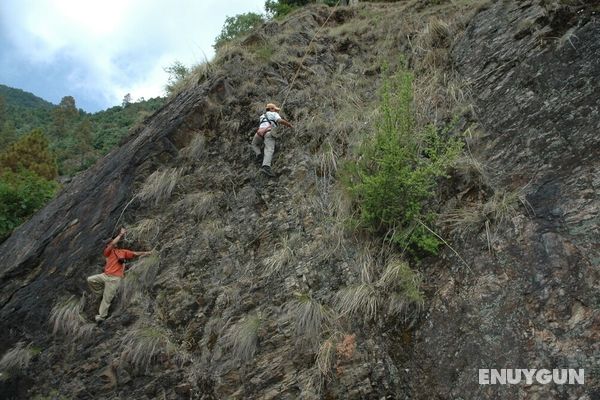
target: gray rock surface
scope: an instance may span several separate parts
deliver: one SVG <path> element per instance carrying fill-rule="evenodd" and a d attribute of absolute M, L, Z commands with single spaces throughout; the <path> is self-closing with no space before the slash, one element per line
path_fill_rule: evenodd
<path fill-rule="evenodd" d="M 597 2 L 557 7 L 535 1 L 497 1 L 477 12 L 449 52 L 460 77 L 469 82 L 474 110 L 461 118 L 477 128 L 467 141 L 472 155 L 484 163 L 487 175 L 474 190 L 472 180 L 456 175 L 440 204 L 446 210 L 478 196 L 488 201 L 494 193 L 516 193 L 503 220 L 462 232 L 442 231 L 469 267 L 448 250 L 420 262 L 427 298 L 424 310 L 415 321 L 385 318 L 365 323 L 361 318 L 326 320 L 317 339 L 298 333 L 297 295 L 307 294 L 326 309 L 335 308 L 337 291 L 360 280 L 362 264 L 373 247 L 368 237 L 343 233 L 335 219 L 344 203 L 335 190 L 336 174 L 327 150 L 342 158 L 352 151 L 347 132 L 364 133 L 370 117 L 346 106 L 371 104 L 377 97 L 381 59 L 409 49 L 415 33 L 409 19 L 450 10 L 432 1 L 402 2 L 390 4 L 365 4 L 336 11 L 329 20 L 330 8 L 314 5 L 284 21 L 268 23 L 216 62 L 214 70 L 171 100 L 114 151 L 71 182 L 59 196 L 0 245 L 0 355 L 22 340 L 40 349 L 24 374 L 0 380 L 0 398 L 166 399 L 594 399 L 600 397 L 599 224 L 599 179 L 600 25 Z M 100 272 L 101 248 L 121 223 L 133 228 L 141 221 L 153 221 L 157 233 L 125 243 L 133 247 L 156 247 L 161 263 L 146 274 L 146 284 L 140 294 L 114 307 L 110 318 L 85 338 L 53 337 L 47 316 L 60 298 L 86 293 L 85 276 Z M 275 179 L 260 176 L 247 143 L 265 99 L 284 97 L 296 71 L 299 77 L 284 106 L 285 117 L 297 124 L 295 132 L 283 131 L 274 162 Z M 569 368 L 586 368 L 585 386 L 538 385 L 480 386 L 478 368 Z M 163 202 L 132 200 L 155 170 L 177 169 L 180 176 L 172 194 Z M 134 332 L 152 332 L 160 349 L 148 365 L 136 366 L 126 356 L 132 345 L 127 340 Z M 277 37 L 283 51 L 263 61 L 249 51 L 268 45 L 266 38 Z M 298 71 L 305 48 L 322 25 L 326 27 Z M 88 297 L 83 317 L 91 319 L 98 304 Z M 319 347 L 331 350 L 331 362 L 319 365 Z M 197 136 L 203 138 L 198 152 L 187 151 Z M 375 269 L 381 265 L 377 254 L 371 254 Z"/>

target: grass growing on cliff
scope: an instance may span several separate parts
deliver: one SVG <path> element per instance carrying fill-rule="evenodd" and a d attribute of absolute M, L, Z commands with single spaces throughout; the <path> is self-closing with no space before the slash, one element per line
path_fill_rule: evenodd
<path fill-rule="evenodd" d="M 182 169 L 172 168 L 160 171 L 158 170 L 151 174 L 146 180 L 144 184 L 136 196 L 142 201 L 154 202 L 155 206 L 169 199 L 173 191 L 182 172 Z"/>
<path fill-rule="evenodd" d="M 434 196 L 437 180 L 444 176 L 461 151 L 462 142 L 455 138 L 447 138 L 446 132 L 441 132 L 431 125 L 421 129 L 417 127 L 412 106 L 413 90 L 413 75 L 406 70 L 402 69 L 385 80 L 381 96 L 380 113 L 374 135 L 366 140 L 360 148 L 355 162 L 346 162 L 345 167 L 344 183 L 352 197 L 357 212 L 356 223 L 357 227 L 379 234 L 404 248 L 435 253 L 439 244 L 438 238 L 423 227 L 420 221 L 431 221 L 430 213 L 424 205 Z"/>
<path fill-rule="evenodd" d="M 301 339 L 307 342 L 309 346 L 316 346 L 320 340 L 321 334 L 325 325 L 329 324 L 332 318 L 332 312 L 309 294 L 297 293 L 291 304 L 289 315 L 291 319 L 295 321 L 295 327 L 296 335 Z"/>
<path fill-rule="evenodd" d="M 139 221 L 132 227 L 128 229 L 128 233 L 131 240 L 137 241 L 141 243 L 145 246 L 152 246 L 155 242 L 160 232 L 161 222 L 158 218 L 148 218 Z"/>
<path fill-rule="evenodd" d="M 370 268 L 367 264 L 363 265 L 360 282 L 341 289 L 338 294 L 337 308 L 341 316 L 362 319 L 366 322 L 374 320 L 383 315 L 396 317 L 409 314 L 411 310 L 418 310 L 423 306 L 424 296 L 420 289 L 421 280 L 419 274 L 412 270 L 405 261 L 392 257 L 387 262 L 385 268 L 377 279 L 373 274 L 374 268 Z"/>
<path fill-rule="evenodd" d="M 187 195 L 181 202 L 181 205 L 185 208 L 186 212 L 192 216 L 196 222 L 200 222 L 203 220 L 214 210 L 221 200 L 223 194 L 220 192 L 198 192 Z"/>
<path fill-rule="evenodd" d="M 474 202 L 458 207 L 442 216 L 442 221 L 456 234 L 463 235 L 470 232 L 477 233 L 485 228 L 485 232 L 488 248 L 491 252 L 493 239 L 498 229 L 519 214 L 519 209 L 522 205 L 527 212 L 532 211 L 532 207 L 526 199 L 524 193 L 524 188 L 511 191 L 497 189 L 486 201 L 480 202 Z M 492 232 L 492 227 L 495 227 L 495 232 Z"/>
<path fill-rule="evenodd" d="M 152 255 L 145 256 L 134 262 L 127 272 L 119 287 L 119 305 L 123 307 L 130 303 L 135 296 L 151 287 L 155 280 L 160 263 L 160 257 L 156 254 L 150 254 Z"/>
<path fill-rule="evenodd" d="M 59 300 L 51 310 L 49 321 L 53 328 L 53 335 L 60 335 L 70 338 L 68 339 L 86 338 L 90 336 L 93 330 L 95 325 L 86 321 L 82 314 L 82 312 L 85 302 L 84 296 L 79 300 L 74 296 L 65 299 Z"/>
<path fill-rule="evenodd" d="M 261 323 L 261 316 L 258 312 L 254 314 L 248 315 L 229 330 L 225 338 L 232 351 L 233 358 L 244 362 L 251 360 L 256 351 L 258 343 L 258 334 Z"/>
<path fill-rule="evenodd" d="M 265 259 L 264 264 L 264 275 L 267 277 L 280 272 L 284 267 L 288 265 L 294 260 L 295 254 L 294 249 L 299 239 L 297 236 L 292 235 L 284 237 L 281 242 L 277 244 L 276 249 L 271 256 Z"/>
<path fill-rule="evenodd" d="M 120 359 L 121 364 L 129 364 L 138 370 L 147 371 L 150 365 L 151 365 L 162 357 L 168 358 L 175 352 L 176 348 L 165 331 L 159 328 L 153 327 L 148 327 L 131 331 L 123 337 L 122 345 L 123 349 Z"/>
<path fill-rule="evenodd" d="M 206 139 L 201 133 L 197 133 L 186 147 L 182 148 L 179 153 L 180 157 L 189 162 L 193 162 L 200 159 L 205 151 L 206 145 Z"/>
<path fill-rule="evenodd" d="M 29 366 L 31 359 L 40 351 L 30 346 L 32 345 L 25 346 L 23 342 L 19 342 L 5 353 L 0 360 L 0 381 L 6 378 L 23 373 Z"/>

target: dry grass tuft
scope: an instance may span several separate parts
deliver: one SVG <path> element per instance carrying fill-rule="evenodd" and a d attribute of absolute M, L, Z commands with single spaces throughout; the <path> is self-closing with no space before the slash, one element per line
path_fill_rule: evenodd
<path fill-rule="evenodd" d="M 137 197 L 142 201 L 146 201 L 153 202 L 157 205 L 170 198 L 171 194 L 175 187 L 182 173 L 182 170 L 177 168 L 172 168 L 160 171 L 158 170 L 153 173 L 149 176 L 139 192 L 138 192 Z"/>
<path fill-rule="evenodd" d="M 337 172 L 338 168 L 338 156 L 328 138 L 325 143 L 321 146 L 322 150 L 318 157 L 318 167 L 317 174 L 322 177 L 329 178 L 333 178 Z"/>
<path fill-rule="evenodd" d="M 218 204 L 222 199 L 222 193 L 220 192 L 215 193 L 209 192 L 199 192 L 197 193 L 189 194 L 180 202 L 190 215 L 192 215 L 195 221 L 199 222 L 206 218 L 210 213 L 212 211 L 216 209 Z"/>
<path fill-rule="evenodd" d="M 457 111 L 463 107 L 470 95 L 470 90 L 467 84 L 462 81 L 456 73 L 447 71 L 435 65 L 425 65 L 426 72 L 417 76 L 414 87 L 414 101 L 417 118 L 421 124 L 436 122 L 451 118 Z"/>
<path fill-rule="evenodd" d="M 252 359 L 256 351 L 258 343 L 258 333 L 262 322 L 260 312 L 247 316 L 229 329 L 229 330 L 225 337 L 229 347 L 231 348 L 233 358 L 241 361 L 246 362 Z"/>
<path fill-rule="evenodd" d="M 331 376 L 334 364 L 334 360 L 338 354 L 338 350 L 341 343 L 347 335 L 345 335 L 338 331 L 334 331 L 329 337 L 329 338 L 322 342 L 317 353 L 315 364 L 321 376 L 326 378 Z"/>
<path fill-rule="evenodd" d="M 142 257 L 133 263 L 126 273 L 126 277 L 123 279 L 119 288 L 119 302 L 122 307 L 129 304 L 136 295 L 150 288 L 155 283 L 155 279 L 160 265 L 160 258 L 157 253 Z"/>
<path fill-rule="evenodd" d="M 189 162 L 192 162 L 201 159 L 206 147 L 206 142 L 205 137 L 200 133 L 196 133 L 190 142 L 187 146 L 180 150 L 180 157 Z"/>
<path fill-rule="evenodd" d="M 51 310 L 49 321 L 53 328 L 53 335 L 60 335 L 74 339 L 84 339 L 90 337 L 95 325 L 86 321 L 82 314 L 82 311 L 85 304 L 85 295 L 79 300 L 74 296 L 58 301 Z"/>
<path fill-rule="evenodd" d="M 128 235 L 130 239 L 141 243 L 146 246 L 152 246 L 155 242 L 159 235 L 162 222 L 157 218 L 148 218 L 142 220 L 138 222 L 132 227 L 128 228 Z"/>
<path fill-rule="evenodd" d="M 472 231 L 477 231 L 481 229 L 485 226 L 486 228 L 493 224 L 499 227 L 503 225 L 516 216 L 519 212 L 519 207 L 523 206 L 528 213 L 532 209 L 524 194 L 524 188 L 514 191 L 497 190 L 485 203 L 472 203 L 460 208 L 458 208 L 444 215 L 442 221 L 452 228 L 455 232 L 460 234 Z"/>
<path fill-rule="evenodd" d="M 318 301 L 312 298 L 311 294 L 303 294 L 297 293 L 291 305 L 289 313 L 290 318 L 295 321 L 296 329 L 296 335 L 306 341 L 311 347 L 317 345 L 320 339 L 324 326 L 328 325 L 331 321 L 332 315 L 330 311 Z"/>
<path fill-rule="evenodd" d="M 418 312 L 424 304 L 424 297 L 420 289 L 421 279 L 420 275 L 411 269 L 408 263 L 395 257 L 391 257 L 388 261 L 383 272 L 376 277 L 379 268 L 376 262 L 366 250 L 361 259 L 360 283 L 347 286 L 338 292 L 337 308 L 341 316 L 355 317 L 362 318 L 365 323 L 374 320 L 383 315 L 396 316 L 406 315 L 410 312 Z"/>
<path fill-rule="evenodd" d="M 18 375 L 24 372 L 28 367 L 32 358 L 39 352 L 39 350 L 32 348 L 31 345 L 25 346 L 23 342 L 19 342 L 12 348 L 5 353 L 0 360 L 0 380 L 6 376 L 11 376 Z"/>
<path fill-rule="evenodd" d="M 488 173 L 484 164 L 469 153 L 457 159 L 453 167 L 466 182 L 475 187 L 484 188 L 490 186 L 490 178 Z"/>
<path fill-rule="evenodd" d="M 326 340 L 320 345 L 315 362 L 318 369 L 322 376 L 329 376 L 332 370 L 335 353 L 335 344 L 332 338 Z"/>
<path fill-rule="evenodd" d="M 375 319 L 381 306 L 381 300 L 376 286 L 372 283 L 364 283 L 351 285 L 341 290 L 338 294 L 338 300 L 337 307 L 341 316 L 362 317 L 366 321 L 370 321 Z"/>
<path fill-rule="evenodd" d="M 391 258 L 388 263 L 378 282 L 378 286 L 384 290 L 384 292 L 389 294 L 388 301 L 388 315 L 399 315 L 408 310 L 410 307 L 415 306 L 417 310 L 422 308 L 424 304 L 424 296 L 420 289 L 421 279 L 420 275 L 411 269 L 407 262 L 401 260 L 396 258 Z"/>
<path fill-rule="evenodd" d="M 282 241 L 276 246 L 276 249 L 273 254 L 264 260 L 264 276 L 269 277 L 274 274 L 278 273 L 285 267 L 290 264 L 292 264 L 295 257 L 295 253 L 294 249 L 300 241 L 299 236 L 295 235 L 284 237 Z"/>
<path fill-rule="evenodd" d="M 442 222 L 448 226 L 456 233 L 475 232 L 482 228 L 486 223 L 487 219 L 485 213 L 484 214 L 482 204 L 478 203 L 470 203 L 463 207 L 454 210 L 443 215 Z"/>
<path fill-rule="evenodd" d="M 162 357 L 168 358 L 176 352 L 176 348 L 170 339 L 166 331 L 160 328 L 154 327 L 147 327 L 134 330 L 129 332 L 123 337 L 122 344 L 122 350 L 120 358 L 121 365 L 129 364 L 137 370 L 143 371 L 147 371 L 150 365 L 157 361 Z"/>
<path fill-rule="evenodd" d="M 450 24 L 436 17 L 432 17 L 418 36 L 415 42 L 417 48 L 426 51 L 436 48 L 441 48 L 448 47 L 450 39 L 452 36 L 453 32 Z"/>

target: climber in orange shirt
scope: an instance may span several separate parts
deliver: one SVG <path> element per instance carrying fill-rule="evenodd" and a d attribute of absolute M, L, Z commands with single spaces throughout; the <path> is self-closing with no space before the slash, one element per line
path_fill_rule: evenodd
<path fill-rule="evenodd" d="M 126 232 L 125 228 L 121 228 L 120 232 L 104 249 L 103 253 L 106 258 L 104 272 L 100 274 L 90 276 L 86 279 L 92 291 L 98 294 L 102 293 L 103 295 L 99 309 L 99 313 L 95 318 L 96 322 L 101 322 L 107 318 L 110 305 L 124 276 L 124 270 L 125 268 L 124 261 L 139 256 L 145 256 L 151 254 L 151 252 L 142 252 L 125 249 L 115 248 L 116 244 L 122 239 Z"/>

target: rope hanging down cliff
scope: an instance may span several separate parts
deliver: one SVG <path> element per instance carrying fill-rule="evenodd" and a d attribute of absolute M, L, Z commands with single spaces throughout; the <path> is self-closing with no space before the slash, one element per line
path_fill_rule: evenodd
<path fill-rule="evenodd" d="M 342 0 L 338 0 L 332 9 L 332 10 L 328 16 L 325 21 L 319 28 L 316 33 L 315 33 L 306 47 L 306 50 L 295 73 L 291 82 L 287 89 L 287 92 L 281 104 L 281 108 L 284 107 L 290 92 L 299 74 L 300 69 L 301 69 L 305 59 L 310 51 L 310 47 L 318 35 L 334 13 L 337 9 L 341 1 Z"/>

